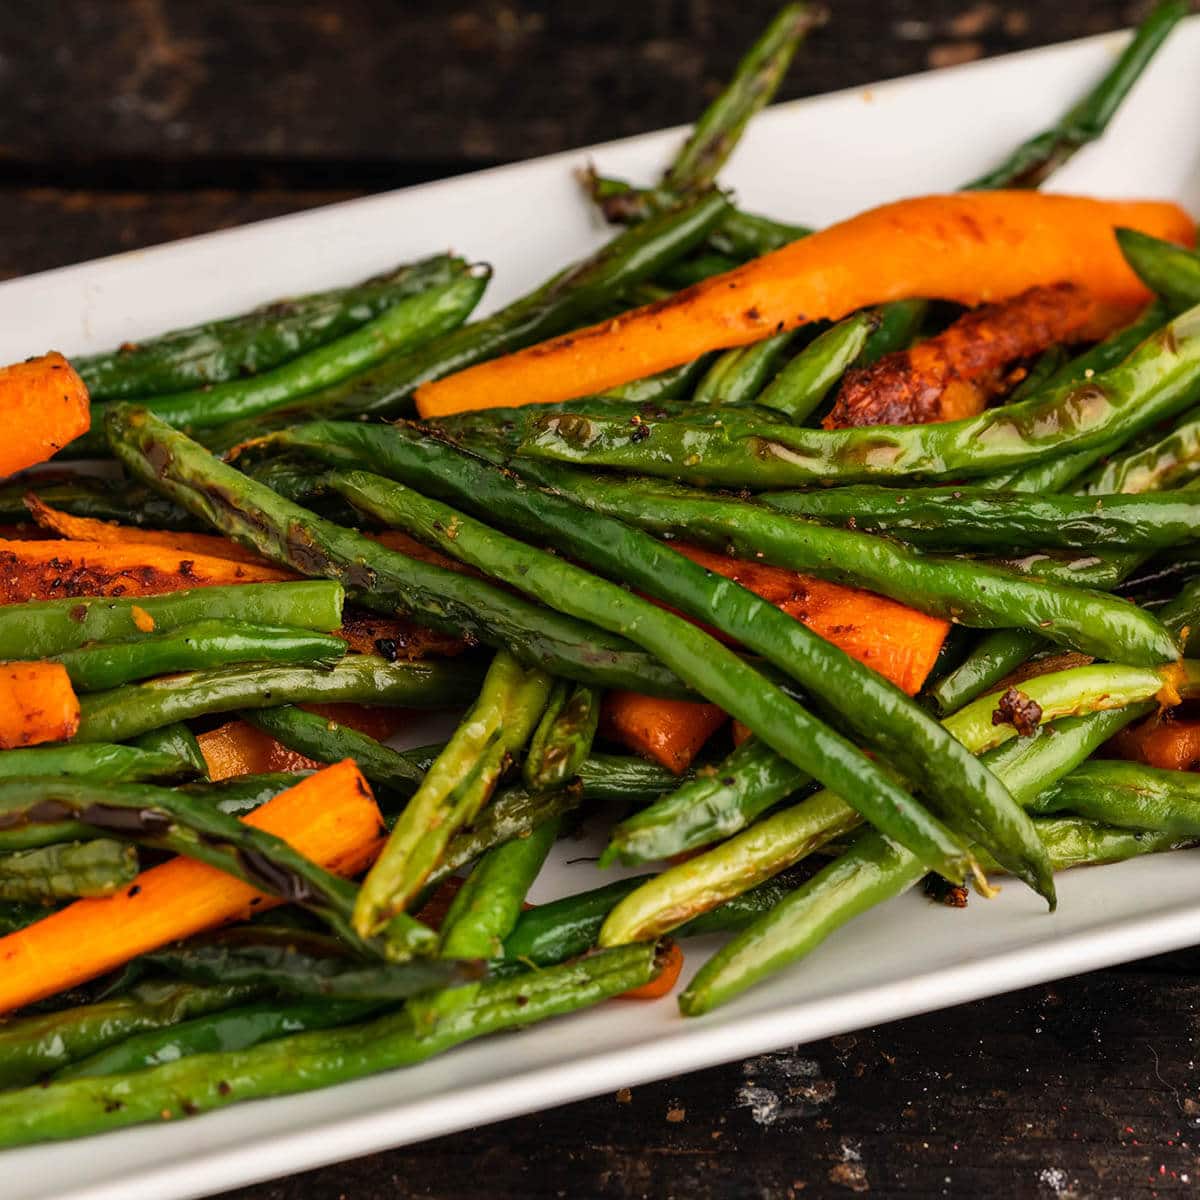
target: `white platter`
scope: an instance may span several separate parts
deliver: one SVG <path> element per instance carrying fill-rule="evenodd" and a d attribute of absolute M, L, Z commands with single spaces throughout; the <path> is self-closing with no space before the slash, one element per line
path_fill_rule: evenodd
<path fill-rule="evenodd" d="M 242 1105 L 190 1121 L 2 1154 L 5 1200 L 171 1200 L 202 1195 L 596 1094 L 1200 941 L 1200 852 L 1185 852 L 1062 876 L 1059 912 L 1050 917 L 1030 892 L 1009 883 L 998 900 L 957 913 L 910 894 L 861 918 L 795 968 L 709 1017 L 684 1021 L 671 998 L 648 1004 L 617 1002 L 527 1031 L 466 1046 L 419 1067 L 308 1095 Z M 680 131 L 667 131 L 84 264 L 0 285 L 0 362 L 56 347 L 67 353 L 96 349 L 283 295 L 344 282 L 446 246 L 492 262 L 498 271 L 488 305 L 503 303 L 602 241 L 605 234 L 581 199 L 571 172 L 591 158 L 613 173 L 652 179 L 677 144 Z M 903 194 L 949 188 L 981 171 L 1064 108 L 1105 68 L 1124 40 L 1114 35 L 776 107 L 756 121 L 725 177 L 748 208 L 818 225 Z M 1193 114 L 1200 110 L 1200 17 L 1178 29 L 1101 144 L 1083 151 L 1054 181 L 1056 189 L 1106 195 L 1172 197 L 1200 211 L 1200 175 Z M 595 867 L 564 862 L 592 851 L 573 842 L 547 867 L 533 894 L 540 901 L 597 884 Z M 693 945 L 688 961 L 702 962 L 704 946 Z"/>

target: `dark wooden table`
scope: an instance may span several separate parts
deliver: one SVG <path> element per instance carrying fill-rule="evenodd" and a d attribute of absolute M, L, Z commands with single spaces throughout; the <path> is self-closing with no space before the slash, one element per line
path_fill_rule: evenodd
<path fill-rule="evenodd" d="M 774 7 L 772 0 L 540 0 L 342 0 L 4 0 L 0 16 L 0 276 L 12 276 L 379 190 L 687 121 L 713 92 Z M 571 1197 L 786 1198 L 845 1194 L 1126 1197 L 1189 1192 L 1200 1182 L 1200 1076 L 1195 1067 L 1199 957 L 1183 952 L 714 1069 L 229 1194 L 225 1200 L 388 1200 L 398 1197 Z M 783 91 L 800 96 L 1120 27 L 1148 6 L 1119 0 L 831 0 L 835 20 L 804 50 Z"/>

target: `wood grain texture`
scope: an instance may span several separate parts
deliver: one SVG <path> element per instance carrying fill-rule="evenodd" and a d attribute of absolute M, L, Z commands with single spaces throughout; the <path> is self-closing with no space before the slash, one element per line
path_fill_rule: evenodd
<path fill-rule="evenodd" d="M 12 276 L 469 169 L 689 121 L 709 98 L 775 7 L 775 0 L 569 0 L 447 0 L 34 0 L 5 0 L 0 18 L 0 276 Z M 1200 954 L 1191 951 L 1085 976 L 773 1054 L 227 1194 L 225 1200 L 341 1200 L 677 1197 L 681 1200 L 794 1200 L 816 1196 L 1144 1197 L 1189 1194 L 1200 1177 L 1200 1079 L 1196 1063 Z M 1141 16 L 1148 4 L 1116 0 L 829 0 L 835 20 L 802 51 L 782 93 L 795 97 L 1116 28 Z"/>

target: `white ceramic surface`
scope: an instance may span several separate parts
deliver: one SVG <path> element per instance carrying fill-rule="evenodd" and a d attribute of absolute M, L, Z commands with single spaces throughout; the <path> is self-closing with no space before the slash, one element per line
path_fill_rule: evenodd
<path fill-rule="evenodd" d="M 136 1129 L 86 1141 L 6 1152 L 0 1158 L 5 1200 L 168 1200 L 198 1196 L 661 1077 L 1200 941 L 1199 852 L 1187 852 L 1066 874 L 1059 882 L 1060 912 L 1048 916 L 1032 894 L 1010 882 L 998 900 L 953 912 L 910 894 L 858 920 L 801 964 L 710 1017 L 684 1021 L 671 998 L 648 1004 L 620 1003 L 465 1047 L 419 1067 L 304 1096 L 252 1103 L 186 1122 Z M 494 263 L 498 272 L 488 305 L 504 302 L 603 240 L 604 232 L 579 195 L 572 171 L 592 158 L 606 170 L 636 179 L 652 179 L 678 142 L 679 131 L 667 131 L 119 256 L 0 285 L 0 362 L 54 347 L 70 353 L 94 349 L 286 294 L 347 281 L 446 245 Z M 975 175 L 1061 110 L 1107 65 L 1124 40 L 1115 35 L 776 107 L 756 121 L 725 177 L 751 209 L 818 225 L 903 194 L 944 189 Z M 1200 17 L 1178 30 L 1101 144 L 1084 150 L 1053 182 L 1059 191 L 1174 197 L 1200 210 L 1194 114 L 1200 110 Z M 594 866 L 564 862 L 590 852 L 577 843 L 564 847 L 534 888 L 535 901 L 583 889 L 598 882 Z M 701 962 L 704 946 L 692 945 L 689 962 Z"/>

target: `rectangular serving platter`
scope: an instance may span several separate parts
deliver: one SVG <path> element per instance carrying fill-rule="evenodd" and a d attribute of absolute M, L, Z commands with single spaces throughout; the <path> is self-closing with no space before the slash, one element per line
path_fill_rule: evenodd
<path fill-rule="evenodd" d="M 1 1154 L 6 1200 L 182 1200 L 447 1133 L 611 1090 L 1200 942 L 1199 850 L 1067 873 L 1059 880 L 1060 910 L 1051 917 L 1031 893 L 1009 881 L 997 900 L 950 911 L 911 893 L 860 918 L 795 967 L 706 1018 L 683 1020 L 672 997 L 651 1003 L 611 1002 L 595 1010 L 466 1046 L 418 1067 L 310 1094 L 242 1105 L 200 1118 Z M 573 172 L 590 161 L 631 180 L 653 180 L 677 144 L 682 131 L 671 130 L 391 193 L 0 284 L 0 362 L 55 348 L 70 353 L 98 349 L 267 300 L 353 280 L 404 260 L 448 247 L 496 266 L 485 309 L 504 303 L 602 242 L 607 235 L 582 198 Z M 1067 107 L 1120 50 L 1125 35 L 1111 35 L 774 107 L 754 123 L 724 178 L 750 210 L 819 226 L 903 194 L 954 189 Z M 1200 212 L 1200 152 L 1191 115 L 1200 110 L 1200 17 L 1179 28 L 1101 142 L 1085 150 L 1054 179 L 1054 189 L 1109 196 L 1166 196 Z M 589 839 L 561 845 L 534 888 L 535 902 L 597 885 L 601 876 L 585 858 L 598 850 L 598 828 Z M 688 943 L 692 970 L 716 944 Z"/>

